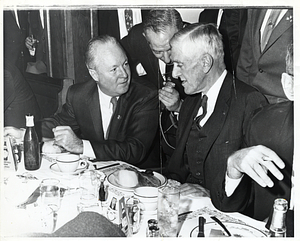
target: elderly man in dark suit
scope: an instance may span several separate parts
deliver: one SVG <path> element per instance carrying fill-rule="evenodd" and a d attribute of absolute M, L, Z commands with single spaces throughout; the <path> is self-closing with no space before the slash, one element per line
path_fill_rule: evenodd
<path fill-rule="evenodd" d="M 175 34 L 170 43 L 171 47 L 171 58 L 174 63 L 173 76 L 181 79 L 184 90 L 188 95 L 182 104 L 179 111 L 178 122 L 178 128 L 176 138 L 176 148 L 167 167 L 168 177 L 179 181 L 181 181 L 181 194 L 208 195 L 211 189 L 217 175 L 222 175 L 226 170 L 226 161 L 230 154 L 242 147 L 242 139 L 248 122 L 253 111 L 266 103 L 265 97 L 253 88 L 242 82 L 236 79 L 229 73 L 225 69 L 222 38 L 214 24 L 192 24 Z M 159 96 L 162 101 L 161 95 L 165 94 L 163 89 Z"/>
<path fill-rule="evenodd" d="M 152 156 L 154 143 L 158 141 L 154 139 L 158 125 L 158 103 L 157 92 L 150 89 L 138 83 L 131 79 L 131 73 L 127 57 L 121 46 L 116 39 L 107 35 L 92 38 L 88 44 L 86 52 L 86 65 L 93 80 L 73 85 L 69 88 L 66 101 L 61 113 L 37 123 L 37 129 L 42 137 L 53 138 L 54 136 L 54 141 L 45 142 L 43 148 L 52 147 L 53 144 L 62 147 L 68 151 L 75 153 L 82 154 L 102 160 L 121 160 L 142 167 L 150 167 L 159 162 L 159 156 Z"/>
<path fill-rule="evenodd" d="M 287 64 L 286 73 L 282 73 L 282 82 L 283 90 L 289 101 L 277 103 L 265 106 L 257 110 L 252 118 L 245 137 L 245 141 L 247 148 L 242 149 L 232 154 L 228 159 L 227 170 L 227 174 L 220 177 L 220 184 L 215 187 L 212 193 L 212 200 L 216 207 L 224 211 L 236 211 L 243 212 L 256 219 L 261 220 L 268 218 L 270 213 L 273 209 L 273 203 L 276 198 L 285 198 L 293 209 L 293 203 L 290 204 L 292 183 L 291 184 L 293 166 L 294 152 L 294 120 L 293 101 L 294 97 L 293 92 L 293 45 L 289 45 L 287 57 Z"/>
<path fill-rule="evenodd" d="M 270 104 L 287 100 L 281 85 L 281 75 L 285 70 L 285 61 L 286 47 L 293 39 L 293 9 L 248 9 L 248 19 L 237 65 L 237 77 L 241 80 L 253 86 L 266 96 Z M 274 19 L 268 18 L 274 16 Z"/>

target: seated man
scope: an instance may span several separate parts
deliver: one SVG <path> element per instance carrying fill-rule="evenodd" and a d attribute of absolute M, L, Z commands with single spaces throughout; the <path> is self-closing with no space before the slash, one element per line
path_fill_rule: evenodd
<path fill-rule="evenodd" d="M 142 167 L 149 167 L 159 163 L 159 156 L 152 156 L 153 152 L 153 143 L 158 141 L 154 139 L 158 125 L 158 106 L 157 92 L 136 82 L 131 79 L 131 73 L 126 54 L 115 38 L 107 35 L 103 35 L 90 40 L 87 46 L 86 55 L 86 65 L 93 79 L 85 82 L 73 85 L 69 88 L 66 101 L 61 112 L 50 118 L 47 118 L 35 124 L 40 137 L 54 138 L 54 142 L 45 142 L 44 147 L 55 145 L 61 147 L 70 152 L 84 155 L 93 158 L 95 157 L 100 160 L 121 160 Z"/>
<path fill-rule="evenodd" d="M 171 58 L 174 63 L 173 76 L 180 77 L 185 92 L 187 96 L 181 106 L 178 119 L 178 126 L 176 138 L 176 148 L 167 167 L 168 177 L 184 183 L 181 187 L 181 194 L 207 195 L 212 188 L 217 175 L 225 173 L 227 159 L 232 152 L 240 149 L 242 145 L 242 138 L 251 115 L 254 110 L 266 104 L 264 96 L 252 87 L 234 78 L 225 68 L 222 37 L 214 24 L 190 24 L 174 35 L 170 42 L 171 48 Z M 162 97 L 167 90 L 160 90 L 159 99 L 164 102 Z"/>
<path fill-rule="evenodd" d="M 286 73 L 282 73 L 282 86 L 286 96 L 290 101 L 282 102 L 265 106 L 257 111 L 252 118 L 248 129 L 246 133 L 246 145 L 249 146 L 234 153 L 228 158 L 227 165 L 227 172 L 226 177 L 222 176 L 219 186 L 215 186 L 212 195 L 212 201 L 217 208 L 223 211 L 237 211 L 242 212 L 256 219 L 261 220 L 268 218 L 270 213 L 273 209 L 273 203 L 276 198 L 284 198 L 290 202 L 291 198 L 291 189 L 292 185 L 291 180 L 293 165 L 294 137 L 293 110 L 293 101 L 294 97 L 293 92 L 293 45 L 289 45 L 286 60 Z"/>

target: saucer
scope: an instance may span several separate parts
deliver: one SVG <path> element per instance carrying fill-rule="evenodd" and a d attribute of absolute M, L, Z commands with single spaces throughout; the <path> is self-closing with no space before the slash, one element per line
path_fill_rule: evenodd
<path fill-rule="evenodd" d="M 58 163 L 53 163 L 55 164 L 50 165 L 50 167 L 49 167 L 52 172 L 60 175 L 76 175 L 82 172 L 83 170 L 87 169 L 87 166 L 83 168 L 80 168 L 73 172 L 68 173 L 64 172 L 61 172 L 57 164 Z"/>

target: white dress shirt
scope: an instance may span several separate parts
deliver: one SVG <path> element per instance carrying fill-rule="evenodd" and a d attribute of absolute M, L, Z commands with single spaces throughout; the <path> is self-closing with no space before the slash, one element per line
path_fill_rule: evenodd
<path fill-rule="evenodd" d="M 226 74 L 227 74 L 227 70 L 224 70 L 220 77 L 218 79 L 214 84 L 208 91 L 206 94 L 208 98 L 207 101 L 207 112 L 203 119 L 200 121 L 200 125 L 203 126 L 205 126 L 204 125 L 212 114 L 213 113 L 220 90 L 225 78 Z M 201 105 L 196 116 L 197 116 L 201 115 L 203 113 L 203 109 Z"/>
<path fill-rule="evenodd" d="M 102 124 L 104 136 L 105 139 L 106 137 L 107 132 L 110 122 L 113 112 L 113 106 L 111 102 L 111 99 L 112 97 L 105 94 L 100 90 L 99 86 L 97 86 L 98 88 L 99 98 L 101 115 L 102 119 Z M 83 140 L 83 156 L 86 156 L 91 158 L 95 158 L 95 154 L 92 147 L 90 142 L 87 140 Z M 118 96 L 117 99 L 119 98 Z"/>
<path fill-rule="evenodd" d="M 117 10 L 118 12 L 119 27 L 120 31 L 120 37 L 121 39 L 128 34 L 128 33 L 125 22 L 125 8 L 121 8 Z M 142 22 L 142 20 L 141 9 L 136 8 L 132 8 L 133 25 L 133 26 Z"/>

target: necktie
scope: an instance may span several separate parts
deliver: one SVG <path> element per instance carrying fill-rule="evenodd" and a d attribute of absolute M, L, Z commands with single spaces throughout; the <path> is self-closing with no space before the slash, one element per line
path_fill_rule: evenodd
<path fill-rule="evenodd" d="M 133 14 L 131 9 L 126 9 L 124 10 L 125 16 L 125 23 L 127 31 L 128 33 L 130 29 L 131 29 L 133 25 Z"/>
<path fill-rule="evenodd" d="M 275 27 L 276 22 L 280 14 L 281 10 L 272 10 L 269 17 L 262 35 L 261 42 L 261 53 L 264 50 L 267 44 L 272 32 Z"/>
<path fill-rule="evenodd" d="M 200 127 L 201 129 L 200 123 L 203 118 L 204 118 L 207 112 L 207 101 L 208 97 L 205 95 L 203 95 L 201 103 L 201 107 L 200 108 L 202 107 L 203 111 L 203 113 L 195 118 L 195 120 L 197 127 Z"/>
<path fill-rule="evenodd" d="M 112 107 L 113 113 L 115 112 L 117 105 L 117 97 L 112 97 L 110 102 L 112 103 Z"/>

